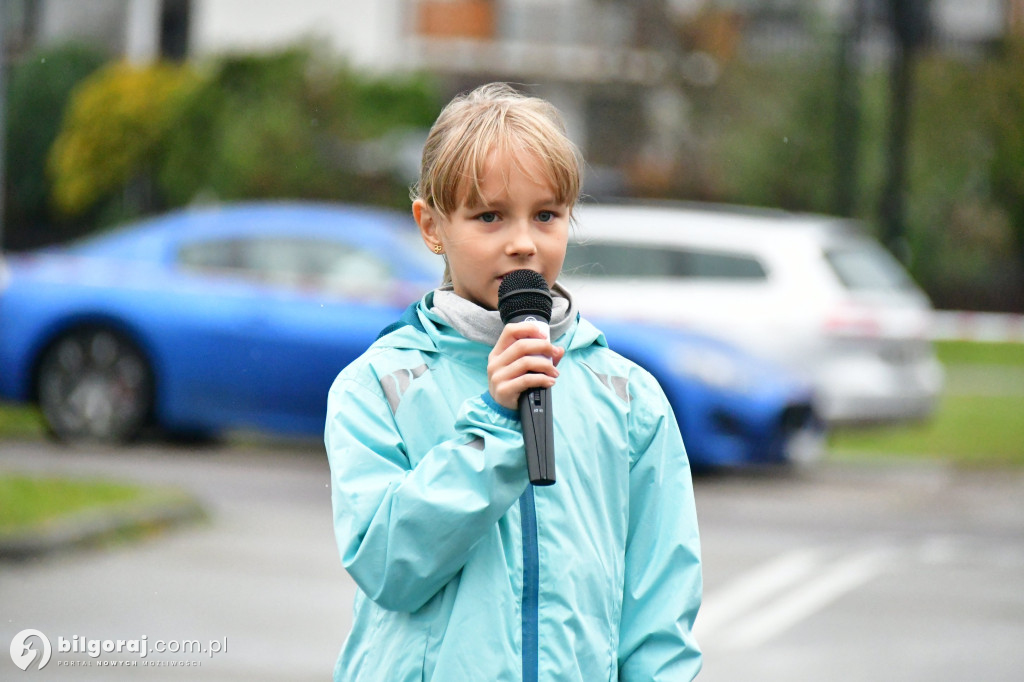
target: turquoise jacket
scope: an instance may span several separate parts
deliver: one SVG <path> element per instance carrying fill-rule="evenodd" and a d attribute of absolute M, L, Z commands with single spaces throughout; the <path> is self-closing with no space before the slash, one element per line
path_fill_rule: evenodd
<path fill-rule="evenodd" d="M 674 415 L 659 385 L 648 372 L 610 350 L 599 330 L 580 318 L 556 343 L 566 348 L 553 394 L 557 483 L 546 487 L 529 486 L 518 414 L 495 403 L 488 393 L 486 369 L 489 346 L 463 338 L 429 310 L 430 294 L 403 316 L 404 325 L 382 336 L 366 353 L 342 371 L 330 389 L 325 439 L 331 470 L 335 532 L 343 564 L 358 586 L 352 629 L 337 660 L 335 681 L 508 681 L 691 680 L 700 670 L 702 657 L 691 631 L 702 593 L 698 532 L 689 466 Z"/>

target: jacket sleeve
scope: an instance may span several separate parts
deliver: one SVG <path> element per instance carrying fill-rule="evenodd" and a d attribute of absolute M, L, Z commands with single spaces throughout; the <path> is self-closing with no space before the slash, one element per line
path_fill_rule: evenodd
<path fill-rule="evenodd" d="M 521 429 L 513 414 L 481 396 L 465 401 L 457 418 L 454 438 L 434 446 L 413 468 L 384 395 L 344 376 L 336 381 L 329 395 L 325 441 L 331 472 L 335 532 L 343 565 L 366 595 L 385 609 L 415 612 L 461 570 L 473 547 L 523 493 L 528 483 Z"/>
<path fill-rule="evenodd" d="M 631 401 L 631 455 L 629 519 L 625 561 L 625 580 L 619 642 L 619 679 L 633 681 L 692 680 L 702 667 L 702 655 L 691 631 L 702 599 L 702 579 L 698 530 L 690 469 L 676 419 L 664 394 L 652 377 L 644 372 Z"/>

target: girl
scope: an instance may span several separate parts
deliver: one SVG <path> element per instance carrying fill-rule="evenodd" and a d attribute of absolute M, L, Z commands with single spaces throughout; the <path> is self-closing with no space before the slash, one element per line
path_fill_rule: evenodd
<path fill-rule="evenodd" d="M 445 285 L 427 294 L 338 377 L 329 394 L 325 442 L 332 472 L 335 531 L 343 564 L 358 585 L 352 630 L 335 665 L 335 680 L 429 680 L 490 682 L 500 680 L 691 680 L 699 671 L 702 657 L 690 631 L 701 600 L 699 541 L 688 462 L 672 409 L 650 374 L 607 348 L 603 335 L 577 313 L 568 292 L 556 283 L 566 251 L 572 211 L 580 193 L 580 161 L 553 106 L 494 83 L 450 102 L 429 132 L 412 208 L 426 246 L 446 259 Z M 532 387 L 552 387 L 557 483 L 546 488 L 529 485 L 517 407 L 518 394 Z M 523 267 L 542 274 L 555 295 L 550 342 L 530 323 L 503 325 L 496 310 L 502 276 Z"/>

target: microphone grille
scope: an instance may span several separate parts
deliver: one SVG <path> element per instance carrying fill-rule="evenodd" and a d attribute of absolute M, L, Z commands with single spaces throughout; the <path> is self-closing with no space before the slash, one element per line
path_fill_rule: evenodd
<path fill-rule="evenodd" d="M 507 323 L 515 317 L 526 314 L 533 314 L 542 318 L 546 321 L 550 321 L 552 306 L 552 298 L 546 282 L 541 274 L 528 269 L 521 269 L 509 273 L 503 279 L 499 287 L 498 309 L 503 322 Z"/>

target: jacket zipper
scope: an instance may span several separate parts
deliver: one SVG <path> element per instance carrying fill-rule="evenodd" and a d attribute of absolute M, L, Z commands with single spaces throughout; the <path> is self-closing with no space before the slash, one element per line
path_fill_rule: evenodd
<path fill-rule="evenodd" d="M 523 551 L 522 633 L 522 666 L 524 682 L 538 682 L 539 670 L 538 651 L 539 647 L 538 624 L 539 594 L 539 560 L 536 513 L 533 486 L 529 485 L 520 499 Z"/>

